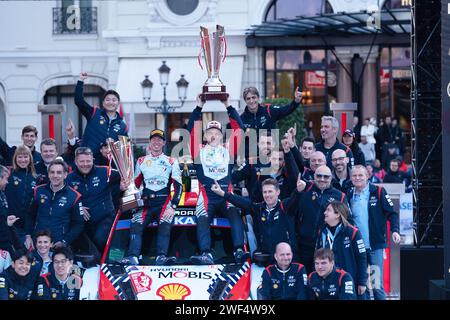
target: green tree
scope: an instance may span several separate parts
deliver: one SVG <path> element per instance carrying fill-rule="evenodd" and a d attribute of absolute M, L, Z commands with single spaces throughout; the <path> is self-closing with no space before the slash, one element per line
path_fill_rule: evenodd
<path fill-rule="evenodd" d="M 278 121 L 277 122 L 277 126 L 280 131 L 280 139 L 282 138 L 285 132 L 296 124 L 297 129 L 296 138 L 297 145 L 305 137 L 304 126 L 304 117 L 303 106 L 302 104 L 292 113 L 288 116 Z M 274 99 L 265 99 L 262 104 L 265 105 L 278 106 L 282 106 L 290 103 L 293 100 L 289 98 L 276 98 Z"/>

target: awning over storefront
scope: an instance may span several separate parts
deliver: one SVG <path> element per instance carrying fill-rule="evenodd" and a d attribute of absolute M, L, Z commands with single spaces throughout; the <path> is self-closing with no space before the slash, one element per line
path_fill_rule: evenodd
<path fill-rule="evenodd" d="M 411 30 L 411 13 L 410 9 L 382 9 L 384 10 L 372 12 L 364 11 L 349 13 L 344 12 L 321 14 L 309 17 L 300 16 L 293 19 L 281 19 L 252 26 L 247 32 L 247 47 L 262 47 L 283 45 L 283 40 L 289 40 L 290 45 L 324 45 L 324 43 L 331 45 L 362 45 L 367 44 L 368 37 L 372 38 L 376 35 L 378 39 L 374 44 L 393 42 L 394 43 L 405 42 L 409 43 Z"/>
<path fill-rule="evenodd" d="M 144 79 L 144 75 L 148 75 L 153 84 L 150 105 L 159 106 L 163 98 L 163 89 L 160 83 L 160 78 L 158 69 L 162 64 L 162 58 L 122 58 L 120 61 L 117 86 L 117 91 L 120 93 L 125 112 L 128 112 L 132 106 L 135 113 L 143 113 L 154 112 L 154 110 L 147 108 L 143 101 L 141 83 Z M 202 70 L 198 64 L 197 58 L 170 58 L 164 59 L 170 68 L 169 84 L 167 88 L 167 98 L 170 105 L 179 105 L 178 94 L 176 83 L 182 74 L 189 83 L 186 102 L 182 108 L 179 109 L 175 112 L 191 112 L 196 104 L 196 95 L 201 92 L 204 83 L 207 78 L 206 70 Z M 241 82 L 242 84 L 243 65 L 244 57 L 227 57 L 220 70 L 220 78 L 225 85 L 228 93 L 230 94 L 230 101 L 232 105 L 237 107 L 242 93 Z M 205 105 L 204 110 L 208 112 L 226 111 L 222 103 L 218 101 L 210 101 Z"/>

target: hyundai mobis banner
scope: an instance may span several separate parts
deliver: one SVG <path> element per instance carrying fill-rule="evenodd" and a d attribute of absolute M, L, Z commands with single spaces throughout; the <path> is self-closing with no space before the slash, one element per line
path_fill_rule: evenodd
<path fill-rule="evenodd" d="M 216 300 L 230 299 L 243 300 L 248 298 L 250 291 L 250 268 L 248 262 L 241 264 L 197 266 L 129 266 L 124 268 L 125 272 L 117 272 L 117 268 L 106 264 L 101 267 L 99 291 L 99 298 L 106 300 Z M 130 286 L 132 290 L 126 290 Z"/>

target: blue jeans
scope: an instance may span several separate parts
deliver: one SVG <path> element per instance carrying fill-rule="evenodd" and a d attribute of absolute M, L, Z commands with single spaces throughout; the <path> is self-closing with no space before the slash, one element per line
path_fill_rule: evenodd
<path fill-rule="evenodd" d="M 375 250 L 368 250 L 368 263 L 370 267 L 369 281 L 371 281 L 374 298 L 376 300 L 386 300 L 386 295 L 384 289 L 384 282 L 383 284 L 384 276 L 384 271 L 383 267 L 384 263 L 383 253 L 384 249 L 377 249 Z M 367 300 L 370 300 L 369 296 Z"/>

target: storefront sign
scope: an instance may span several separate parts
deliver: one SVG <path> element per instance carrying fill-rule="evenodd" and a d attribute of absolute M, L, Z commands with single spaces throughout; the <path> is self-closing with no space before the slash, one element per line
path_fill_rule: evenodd
<path fill-rule="evenodd" d="M 305 81 L 306 87 L 311 88 L 324 88 L 326 84 L 325 71 L 324 71 L 318 70 L 320 71 L 306 71 L 305 74 Z"/>

